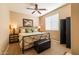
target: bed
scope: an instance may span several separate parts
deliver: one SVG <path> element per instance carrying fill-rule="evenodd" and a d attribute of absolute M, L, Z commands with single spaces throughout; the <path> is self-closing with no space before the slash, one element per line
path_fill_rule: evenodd
<path fill-rule="evenodd" d="M 37 28 L 32 26 L 26 26 L 28 25 L 21 27 L 18 29 L 20 30 L 19 37 L 19 45 L 21 49 L 23 54 L 24 54 L 24 50 L 26 50 L 33 47 L 35 45 L 33 43 L 38 40 L 41 39 L 45 38 L 50 39 L 50 34 L 46 32 L 39 32 Z M 25 20 L 25 19 L 24 18 L 24 20 Z"/>
<path fill-rule="evenodd" d="M 30 49 L 29 48 L 33 47 L 33 44 L 36 41 L 40 39 L 47 38 L 47 39 L 50 39 L 50 36 L 48 35 L 49 33 L 46 32 L 38 32 L 37 30 L 36 32 L 29 32 L 29 33 L 26 33 L 26 32 L 21 32 L 19 33 L 19 45 L 20 45 L 20 47 L 23 53 L 24 53 L 24 50 Z M 20 29 L 24 29 L 24 27 Z M 26 29 L 26 28 L 25 28 Z"/>

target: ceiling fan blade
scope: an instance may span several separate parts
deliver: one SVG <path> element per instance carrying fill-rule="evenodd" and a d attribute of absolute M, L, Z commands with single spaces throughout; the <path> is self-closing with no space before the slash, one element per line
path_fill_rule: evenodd
<path fill-rule="evenodd" d="M 40 10 L 47 10 L 45 9 L 37 9 Z"/>
<path fill-rule="evenodd" d="M 33 11 L 32 14 L 36 12 L 34 11 Z"/>
<path fill-rule="evenodd" d="M 34 10 L 33 8 L 32 8 L 27 8 L 25 9 Z"/>
<path fill-rule="evenodd" d="M 42 12 L 38 11 L 39 14 L 42 14 L 40 13 Z"/>

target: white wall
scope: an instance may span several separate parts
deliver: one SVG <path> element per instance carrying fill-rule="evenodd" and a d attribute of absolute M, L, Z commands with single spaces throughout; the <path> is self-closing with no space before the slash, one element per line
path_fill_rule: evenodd
<path fill-rule="evenodd" d="M 9 31 L 8 27 L 9 23 L 9 12 L 7 6 L 6 8 L 6 4 L 0 4 L 0 54 L 2 54 L 2 53 L 6 47 L 8 43 L 9 39 L 8 41 L 9 37 Z"/>
<path fill-rule="evenodd" d="M 37 17 L 32 16 L 32 15 L 20 13 L 11 11 L 10 14 L 10 24 L 14 24 L 18 26 L 18 27 L 23 26 L 23 18 L 28 19 L 34 20 L 33 21 L 33 26 L 38 26 L 39 24 L 39 18 Z"/>

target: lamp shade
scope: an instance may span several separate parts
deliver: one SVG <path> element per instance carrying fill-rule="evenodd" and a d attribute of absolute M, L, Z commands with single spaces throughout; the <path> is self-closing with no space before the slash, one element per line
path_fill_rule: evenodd
<path fill-rule="evenodd" d="M 14 24 L 10 27 L 16 29 L 17 27 L 18 26 Z"/>
<path fill-rule="evenodd" d="M 11 24 L 10 27 L 11 32 L 12 30 L 12 34 L 15 34 L 17 27 L 17 25 L 15 24 Z"/>
<path fill-rule="evenodd" d="M 38 26 L 38 29 L 40 29 L 40 26 Z"/>

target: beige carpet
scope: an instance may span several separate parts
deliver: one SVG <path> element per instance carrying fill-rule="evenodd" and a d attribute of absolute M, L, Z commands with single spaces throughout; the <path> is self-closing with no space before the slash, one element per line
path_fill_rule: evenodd
<path fill-rule="evenodd" d="M 53 40 L 52 38 L 51 46 L 52 47 L 39 54 L 40 55 L 64 55 L 64 53 L 69 52 L 70 54 L 71 50 L 69 48 L 65 48 L 67 47 L 63 44 L 60 44 L 59 41 Z M 7 50 L 7 55 L 21 55 L 22 54 L 20 49 L 18 43 L 12 43 L 14 44 L 10 44 L 9 47 L 8 52 Z M 38 55 L 34 49 L 32 48 L 33 49 L 26 50 L 24 54 L 27 55 Z"/>

